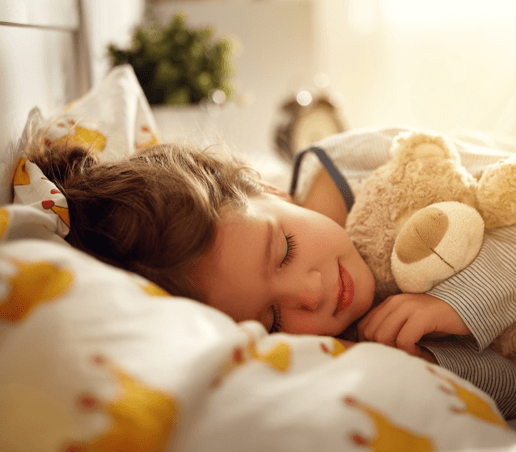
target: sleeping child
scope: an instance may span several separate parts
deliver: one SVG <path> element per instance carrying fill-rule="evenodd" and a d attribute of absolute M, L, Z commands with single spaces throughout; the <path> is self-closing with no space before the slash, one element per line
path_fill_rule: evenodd
<path fill-rule="evenodd" d="M 270 332 L 327 335 L 348 339 L 353 338 L 351 326 L 357 324 L 360 338 L 377 340 L 406 350 L 449 369 L 469 380 L 492 396 L 507 419 L 516 416 L 516 365 L 488 349 L 476 351 L 473 338 L 462 341 L 417 342 L 427 334 L 467 336 L 472 332 L 450 303 L 429 294 L 400 294 L 430 307 L 409 335 L 411 341 L 398 343 L 395 336 L 388 334 L 383 342 L 377 331 L 383 323 L 375 310 L 370 314 L 375 288 L 374 276 L 345 232 L 346 215 L 352 204 L 352 190 L 359 190 L 360 180 L 388 157 L 388 149 L 399 129 L 387 129 L 375 135 L 357 132 L 335 136 L 343 149 L 367 150 L 369 168 L 350 155 L 339 170 L 339 155 L 330 148 L 320 153 L 324 168 L 299 176 L 300 164 L 296 166 L 295 181 L 299 179 L 300 195 L 292 191 L 292 197 L 262 182 L 254 171 L 219 150 L 200 150 L 186 144 L 158 145 L 124 160 L 99 163 L 94 152 L 79 147 L 49 148 L 37 138 L 28 149 L 28 156 L 66 196 L 70 215 L 70 231 L 66 239 L 71 245 L 105 262 L 142 275 L 174 295 L 185 296 L 210 305 L 226 313 L 236 321 L 257 320 Z"/>

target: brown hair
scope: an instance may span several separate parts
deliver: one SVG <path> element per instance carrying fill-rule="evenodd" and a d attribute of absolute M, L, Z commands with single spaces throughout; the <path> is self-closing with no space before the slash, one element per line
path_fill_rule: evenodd
<path fill-rule="evenodd" d="M 212 241 L 221 208 L 227 206 L 244 206 L 250 197 L 259 195 L 264 190 L 258 182 L 258 174 L 221 150 L 208 149 L 201 150 L 188 143 L 158 145 L 123 160 L 100 163 L 95 152 L 79 147 L 46 147 L 41 138 L 27 148 L 28 158 L 39 166 L 47 178 L 54 182 L 67 198 L 71 225 L 66 240 L 73 246 L 88 253 L 105 262 L 141 275 L 157 284 L 171 294 L 200 299 L 200 295 L 186 274 L 187 266 L 203 253 Z"/>

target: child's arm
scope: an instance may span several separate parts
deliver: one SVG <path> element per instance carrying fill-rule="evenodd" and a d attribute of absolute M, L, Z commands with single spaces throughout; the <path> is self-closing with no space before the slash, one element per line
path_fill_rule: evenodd
<path fill-rule="evenodd" d="M 332 178 L 324 168 L 321 168 L 315 178 L 305 200 L 302 204 L 302 207 L 318 212 L 332 219 L 344 228 L 347 216 L 347 211 L 346 206 L 341 194 Z"/>

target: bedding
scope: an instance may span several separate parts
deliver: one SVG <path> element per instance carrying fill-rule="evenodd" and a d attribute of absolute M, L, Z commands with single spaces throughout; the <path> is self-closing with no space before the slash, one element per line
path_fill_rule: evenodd
<path fill-rule="evenodd" d="M 13 166 L 5 171 L 13 176 L 14 202 L 5 201 L 0 213 L 0 450 L 5 451 L 218 451 L 388 451 L 459 451 L 489 449 L 516 451 L 516 432 L 510 429 L 489 397 L 452 373 L 395 349 L 378 344 L 365 343 L 346 349 L 333 338 L 304 335 L 268 334 L 260 323 L 252 321 L 237 323 L 219 311 L 187 298 L 172 297 L 142 277 L 109 266 L 70 247 L 63 239 L 68 230 L 66 200 L 33 164 L 20 160 L 25 140 L 21 140 Z M 74 140 L 94 146 L 103 159 L 114 159 L 160 141 L 151 112 L 130 66 L 116 67 L 97 87 L 55 117 L 43 118 L 34 110 L 25 133 L 35 128 L 46 129 L 45 140 Z"/>

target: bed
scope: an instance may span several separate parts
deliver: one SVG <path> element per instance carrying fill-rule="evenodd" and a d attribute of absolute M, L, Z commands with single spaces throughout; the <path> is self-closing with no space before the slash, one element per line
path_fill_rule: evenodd
<path fill-rule="evenodd" d="M 78 9 L 73 7 L 47 19 L 31 2 L 24 2 L 25 16 L 9 9 L 7 1 L 0 1 L 0 58 L 4 89 L 0 91 L 0 168 L 2 205 L 0 214 L 0 450 L 8 452 L 101 451 L 359 451 L 466 451 L 483 450 L 516 451 L 516 431 L 504 421 L 492 400 L 469 383 L 440 368 L 395 349 L 372 343 L 360 344 L 347 350 L 334 338 L 303 335 L 268 334 L 260 323 L 249 321 L 238 324 L 222 313 L 188 298 L 172 297 L 144 278 L 106 265 L 72 248 L 64 241 L 70 220 L 64 196 L 34 166 L 21 159 L 25 136 L 31 131 L 49 127 L 45 138 L 52 142 L 68 138 L 95 146 L 104 159 L 114 159 L 159 142 L 160 134 L 150 108 L 130 66 L 115 67 L 101 82 L 89 87 L 87 62 L 81 58 L 81 23 Z M 23 41 L 32 53 L 18 52 Z"/>

